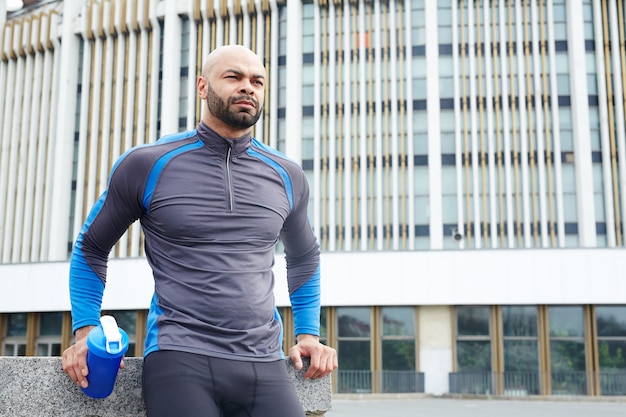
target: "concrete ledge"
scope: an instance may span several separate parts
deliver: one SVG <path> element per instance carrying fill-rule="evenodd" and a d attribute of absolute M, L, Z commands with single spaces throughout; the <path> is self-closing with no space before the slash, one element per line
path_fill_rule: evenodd
<path fill-rule="evenodd" d="M 107 399 L 92 399 L 83 394 L 79 387 L 74 384 L 62 370 L 61 357 L 0 357 L 0 417 L 145 417 L 145 408 L 142 396 L 141 380 L 143 363 L 143 358 L 125 358 L 125 368 L 120 370 L 114 391 Z M 294 382 L 301 402 L 307 416 L 323 416 L 331 409 L 332 395 L 330 376 L 315 380 L 303 380 L 303 374 L 309 363 L 305 360 L 305 365 L 302 371 L 296 371 L 288 358 L 285 363 Z"/>

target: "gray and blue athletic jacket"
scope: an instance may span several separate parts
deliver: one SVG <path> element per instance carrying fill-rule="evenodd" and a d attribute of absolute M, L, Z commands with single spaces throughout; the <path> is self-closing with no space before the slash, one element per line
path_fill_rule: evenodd
<path fill-rule="evenodd" d="M 76 240 L 71 257 L 69 282 L 74 332 L 85 325 L 98 325 L 110 251 L 130 225 L 139 218 L 144 233 L 146 258 L 153 272 L 155 291 L 150 305 L 144 355 L 157 350 L 176 350 L 223 358 L 256 361 L 272 361 L 282 358 L 282 324 L 275 305 L 273 271 L 275 246 L 280 239 L 284 245 L 289 293 L 294 319 L 295 333 L 319 335 L 320 291 L 319 246 L 307 218 L 308 185 L 303 171 L 296 163 L 248 135 L 235 139 L 223 138 L 201 122 L 195 130 L 164 137 L 152 144 L 135 147 L 121 156 L 112 169 L 107 188 L 91 210 Z"/>

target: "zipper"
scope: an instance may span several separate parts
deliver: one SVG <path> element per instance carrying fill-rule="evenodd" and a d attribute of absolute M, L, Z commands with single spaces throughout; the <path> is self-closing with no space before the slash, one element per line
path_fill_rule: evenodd
<path fill-rule="evenodd" d="M 232 181 L 230 165 L 231 161 L 231 153 L 232 147 L 228 146 L 228 151 L 226 157 L 226 173 L 227 177 L 226 179 L 227 183 L 228 205 L 228 210 L 233 211 L 234 204 L 232 186 Z"/>

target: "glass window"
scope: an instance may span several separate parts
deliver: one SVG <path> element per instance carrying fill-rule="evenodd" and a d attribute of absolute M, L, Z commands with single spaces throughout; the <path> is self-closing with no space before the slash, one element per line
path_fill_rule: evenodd
<path fill-rule="evenodd" d="M 457 307 L 457 334 L 460 336 L 489 336 L 490 332 L 490 311 L 489 307 L 481 307 L 469 306 L 467 307 Z"/>
<path fill-rule="evenodd" d="M 39 313 L 39 325 L 38 334 L 36 342 L 36 356 L 61 356 L 61 338 L 62 332 L 63 312 L 50 312 L 48 313 Z"/>
<path fill-rule="evenodd" d="M 626 395 L 626 386 L 623 382 L 623 376 L 626 369 L 626 306 L 596 306 L 596 316 L 598 339 L 598 356 L 600 372 L 600 391 L 601 395 Z"/>
<path fill-rule="evenodd" d="M 553 395 L 586 395 L 586 371 L 584 312 L 582 306 L 554 306 L 548 308 L 549 333 L 550 337 L 550 364 Z"/>
<path fill-rule="evenodd" d="M 416 365 L 415 316 L 415 309 L 411 307 L 385 307 L 381 309 L 382 331 L 382 392 L 418 392 Z"/>
<path fill-rule="evenodd" d="M 570 86 L 570 82 L 569 75 L 565 74 L 558 74 L 557 77 L 557 91 L 558 95 L 570 95 L 571 93 Z"/>
<path fill-rule="evenodd" d="M 351 392 L 371 392 L 372 387 L 371 380 L 371 349 L 370 345 L 371 329 L 371 312 L 369 307 L 343 307 L 337 309 L 337 325 L 338 341 L 337 348 L 338 358 L 341 368 L 338 372 L 338 392 L 342 393 Z"/>
<path fill-rule="evenodd" d="M 328 308 L 326 307 L 322 307 L 320 311 L 320 342 L 327 345 L 328 335 L 327 331 L 328 327 L 327 323 L 328 317 Z"/>
<path fill-rule="evenodd" d="M 540 393 L 538 334 L 538 308 L 534 306 L 502 306 L 502 313 L 504 364 L 504 393 L 514 395 L 525 395 L 532 394 L 536 395 Z"/>
<path fill-rule="evenodd" d="M 27 313 L 14 313 L 12 314 L 7 314 L 6 316 L 5 336 L 3 342 L 3 356 L 26 356 L 26 337 L 27 317 Z"/>
<path fill-rule="evenodd" d="M 462 306 L 456 308 L 457 330 L 457 368 L 458 372 L 482 373 L 491 372 L 491 351 L 490 328 L 490 307 L 486 306 Z M 489 389 L 487 387 L 478 390 L 483 393 Z"/>

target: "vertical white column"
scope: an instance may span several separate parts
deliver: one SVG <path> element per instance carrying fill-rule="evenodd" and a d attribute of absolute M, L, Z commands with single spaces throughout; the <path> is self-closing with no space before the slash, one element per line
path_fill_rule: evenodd
<path fill-rule="evenodd" d="M 270 89 L 267 93 L 269 96 L 270 115 L 269 113 L 269 138 L 264 138 L 270 146 L 277 148 L 278 142 L 278 77 L 279 69 L 278 65 L 279 51 L 278 45 L 279 41 L 279 33 L 280 21 L 277 0 L 270 0 L 270 59 L 268 71 L 270 78 Z"/>
<path fill-rule="evenodd" d="M 314 102 L 313 115 L 313 146 L 314 150 L 313 155 L 313 183 L 312 187 L 313 203 L 313 229 L 318 239 L 321 239 L 321 168 L 320 164 L 321 158 L 321 97 L 320 93 L 321 87 L 321 73 L 322 69 L 321 64 L 321 31 L 317 28 L 321 28 L 321 21 L 318 0 L 314 0 L 314 7 L 314 44 L 313 60 L 314 72 Z"/>
<path fill-rule="evenodd" d="M 501 77 L 500 81 L 502 102 L 502 129 L 505 175 L 506 226 L 507 232 L 507 247 L 512 249 L 515 245 L 514 217 L 512 193 L 513 182 L 511 164 L 511 139 L 509 113 L 510 112 L 508 79 L 509 75 L 507 46 L 508 42 L 507 35 L 507 21 L 505 17 L 506 7 L 504 0 L 499 0 L 498 8 L 499 24 L 498 30 L 499 38 L 500 71 Z"/>
<path fill-rule="evenodd" d="M 336 233 L 337 220 L 336 209 L 337 204 L 336 169 L 336 162 L 337 158 L 336 149 L 336 102 L 336 86 L 337 82 L 336 77 L 336 35 L 336 25 L 335 21 L 336 17 L 334 2 L 329 2 L 328 19 L 328 28 L 329 32 L 328 41 L 328 111 L 328 173 L 327 179 L 328 219 L 328 247 L 329 251 L 335 251 L 337 238 Z"/>
<path fill-rule="evenodd" d="M 111 154 L 111 163 L 115 162 L 121 154 L 123 149 L 122 138 L 122 133 L 124 130 L 123 119 L 124 109 L 127 102 L 124 101 L 125 72 L 127 41 L 128 34 L 123 32 L 123 27 L 127 24 L 122 19 L 124 2 L 117 0 L 114 11 L 115 13 L 112 17 L 115 30 L 117 33 L 117 49 L 115 57 L 115 77 L 116 81 L 114 94 L 115 100 L 113 107 L 112 123 Z M 123 258 L 127 256 L 128 250 L 128 232 L 125 232 L 117 244 L 119 250 L 111 253 L 113 255 L 118 252 L 117 256 Z M 146 103 L 140 103 L 137 107 L 145 109 Z M 132 58 L 136 55 L 128 55 Z M 139 121 L 138 126 L 143 125 Z M 132 124 L 127 121 L 127 124 Z M 138 119 L 142 121 L 145 119 Z M 131 15 L 130 13 L 125 15 Z"/>
<path fill-rule="evenodd" d="M 287 0 L 287 31 L 288 35 L 286 38 L 286 84 L 287 104 L 285 110 L 285 124 L 286 134 L 285 151 L 286 155 L 297 162 L 301 162 L 302 156 L 302 93 L 301 89 L 302 83 L 302 2 L 299 0 Z M 278 86 L 272 86 L 274 90 Z"/>
<path fill-rule="evenodd" d="M 616 242 L 614 200 L 611 164 L 608 109 L 607 100 L 606 69 L 605 65 L 604 44 L 604 40 L 601 5 L 599 0 L 593 0 L 594 32 L 595 49 L 598 98 L 598 102 L 600 122 L 600 134 L 602 153 L 602 159 L 603 193 L 605 201 L 605 216 L 607 239 L 607 245 L 615 248 Z"/>
<path fill-rule="evenodd" d="M 242 32 L 243 36 L 242 43 L 245 47 L 251 48 L 251 18 L 247 4 L 242 4 L 241 8 L 242 10 L 243 19 L 242 20 L 243 22 L 242 27 L 243 25 Z"/>
<path fill-rule="evenodd" d="M 623 100 L 625 87 L 622 83 L 621 71 L 626 71 L 626 68 L 622 68 L 622 63 L 620 57 L 620 52 L 624 46 L 620 43 L 618 14 L 616 2 L 610 0 L 608 14 L 609 18 L 611 62 L 612 66 L 613 93 L 615 109 L 615 125 L 617 148 L 617 155 L 619 170 L 619 193 L 622 199 L 621 210 L 622 225 L 626 220 L 626 130 L 626 126 L 624 118 L 624 104 Z M 592 218 L 591 221 L 596 220 Z"/>
<path fill-rule="evenodd" d="M 408 201 L 407 207 L 408 213 L 408 250 L 415 250 L 415 215 L 414 168 L 413 119 L 413 66 L 412 45 L 413 47 L 412 35 L 411 0 L 405 0 L 404 5 L 405 19 L 404 23 L 405 27 L 405 74 L 406 120 L 406 130 L 407 138 L 406 142 L 407 156 L 408 160 L 406 173 L 407 177 L 407 190 L 406 190 Z M 432 240 L 435 232 L 432 227 L 438 227 L 432 224 L 433 217 L 431 217 L 430 235 Z M 433 244 L 431 239 L 431 248 L 438 248 L 437 243 Z M 439 117 L 439 111 L 436 116 Z"/>
<path fill-rule="evenodd" d="M 158 72 L 159 74 L 159 57 L 161 49 L 160 40 L 161 29 L 157 14 L 158 0 L 146 0 L 150 1 L 149 10 L 149 17 L 152 33 L 152 41 L 151 60 L 148 64 L 151 68 L 151 78 L 149 87 L 151 104 L 150 109 L 150 113 L 147 115 L 149 119 L 147 138 L 146 142 L 153 142 L 157 140 L 157 117 L 159 110 L 157 106 L 158 101 L 159 81 Z"/>
<path fill-rule="evenodd" d="M 103 75 L 103 40 L 96 32 L 94 41 L 95 46 L 93 56 L 93 70 L 92 77 L 90 81 L 93 86 L 91 100 L 90 117 L 89 126 L 90 130 L 87 159 L 88 163 L 87 182 L 87 193 L 86 204 L 89 210 L 96 200 L 97 195 L 99 191 L 98 182 L 99 177 L 98 173 L 99 145 L 98 147 L 102 111 L 101 100 L 103 92 L 101 87 Z M 92 26 L 97 24 L 100 18 L 99 13 L 99 6 L 94 5 L 90 7 L 92 15 Z"/>
<path fill-rule="evenodd" d="M 563 199 L 563 186 L 561 156 L 560 124 L 559 115 L 556 58 L 555 44 L 553 4 L 552 0 L 547 0 L 546 4 L 547 8 L 548 42 L 548 51 L 550 74 L 550 101 L 553 144 L 554 166 L 554 176 L 556 207 L 556 215 L 558 246 L 563 248 L 565 244 L 564 208 Z"/>
<path fill-rule="evenodd" d="M 342 39 L 343 61 L 343 76 L 342 74 L 343 85 L 339 87 L 343 89 L 343 124 L 342 128 L 343 140 L 343 164 L 344 168 L 342 182 L 343 180 L 343 214 L 342 212 L 344 231 L 343 250 L 347 251 L 351 251 L 353 238 L 352 233 L 353 227 L 352 212 L 353 208 L 356 203 L 352 197 L 352 177 L 353 173 L 352 160 L 352 121 L 355 116 L 352 112 L 352 98 L 351 94 L 352 78 L 351 73 L 353 64 L 351 60 L 352 51 L 351 47 L 352 43 L 351 12 L 349 2 L 344 2 L 343 9 L 343 35 Z"/>
<path fill-rule="evenodd" d="M 87 161 L 87 135 L 89 124 L 90 90 L 89 86 L 91 78 L 92 47 L 87 37 L 87 25 L 88 20 L 87 15 L 89 8 L 88 4 L 84 3 L 82 7 L 81 35 L 84 42 L 82 62 L 81 98 L 80 105 L 79 128 L 77 158 L 76 188 L 74 209 L 75 211 L 71 237 L 75 238 L 79 232 L 85 219 L 84 210 L 84 202 Z M 122 105 L 118 110 L 122 111 Z"/>
<path fill-rule="evenodd" d="M 400 224 L 399 219 L 400 214 L 399 209 L 399 194 L 401 191 L 399 186 L 398 167 L 399 158 L 398 145 L 398 112 L 397 105 L 398 101 L 397 86 L 397 39 L 395 2 L 389 2 L 388 16 L 389 28 L 389 67 L 388 74 L 390 115 L 389 133 L 391 145 L 390 150 L 391 172 L 391 191 L 391 215 L 392 241 L 391 248 L 395 250 L 399 249 L 399 236 L 400 232 L 399 227 Z"/>
<path fill-rule="evenodd" d="M 469 99 L 470 107 L 470 117 L 471 157 L 473 217 L 473 231 L 475 248 L 482 248 L 481 221 L 481 214 L 480 197 L 482 192 L 479 179 L 479 151 L 478 134 L 477 129 L 479 125 L 477 110 L 477 78 L 475 50 L 476 46 L 475 33 L 474 0 L 467 1 L 468 29 L 468 46 L 469 75 L 470 95 Z"/>
<path fill-rule="evenodd" d="M 38 126 L 41 115 L 41 105 L 40 101 L 43 76 L 43 51 L 39 50 L 41 43 L 39 35 L 42 29 L 42 23 L 44 16 L 32 20 L 32 31 L 30 44 L 34 51 L 34 73 L 32 81 L 33 89 L 31 96 L 32 98 L 28 112 L 29 125 L 29 143 L 27 161 L 28 168 L 25 189 L 25 203 L 23 223 L 23 232 L 20 262 L 25 262 L 34 261 L 30 248 L 32 247 L 34 237 L 32 233 L 34 224 L 33 219 L 33 215 L 34 201 L 36 197 L 35 190 L 35 179 L 37 171 L 37 152 Z"/>
<path fill-rule="evenodd" d="M 163 55 L 167 59 L 163 59 L 162 84 L 168 88 L 162 88 L 161 113 L 161 135 L 174 133 L 178 131 L 179 102 L 180 92 L 180 84 L 179 80 L 180 76 L 181 58 L 181 31 L 182 27 L 180 18 L 177 11 L 177 1 L 167 1 L 165 8 L 163 46 Z"/>
<path fill-rule="evenodd" d="M 499 244 L 498 226 L 499 222 L 499 212 L 497 204 L 497 193 L 498 191 L 496 175 L 497 166 L 495 157 L 497 150 L 495 143 L 494 130 L 493 87 L 494 81 L 492 73 L 492 67 L 494 63 L 492 57 L 492 29 L 490 13 L 490 2 L 483 3 L 483 33 L 485 81 L 485 115 L 487 119 L 486 130 L 488 149 L 488 167 L 489 189 L 489 223 L 490 243 L 492 248 L 497 248 Z"/>
<path fill-rule="evenodd" d="M 107 187 L 108 182 L 109 168 L 112 164 L 109 158 L 111 137 L 111 121 L 112 117 L 111 112 L 112 104 L 114 64 L 114 34 L 109 32 L 111 15 L 109 1 L 102 4 L 102 17 L 104 52 L 103 60 L 104 62 L 104 72 L 102 76 L 104 88 L 103 107 L 100 112 L 102 125 L 101 134 L 101 140 L 99 153 L 100 167 L 98 174 L 98 194 L 103 193 Z"/>
<path fill-rule="evenodd" d="M 53 50 L 52 59 L 50 96 L 48 113 L 50 116 L 48 122 L 49 130 L 44 130 L 48 147 L 45 164 L 46 168 L 45 177 L 47 182 L 55 185 L 45 187 L 42 226 L 42 244 L 40 249 L 43 261 L 61 260 L 67 258 L 67 254 L 62 257 L 61 250 L 66 254 L 68 241 L 74 237 L 67 237 L 69 225 L 69 211 L 71 196 L 71 165 L 73 145 L 73 137 L 75 118 L 72 112 L 67 112 L 73 116 L 68 118 L 67 125 L 55 111 L 64 107 L 58 104 L 61 97 L 60 91 L 69 85 L 64 82 L 72 72 L 68 73 L 65 61 L 70 60 L 73 69 L 77 71 L 78 43 L 76 39 L 72 42 L 64 42 L 62 51 L 61 40 L 66 38 L 66 29 L 74 35 L 74 28 L 65 26 L 65 20 L 60 24 L 60 16 L 56 14 L 51 14 L 50 35 Z M 54 208 L 60 198 L 65 198 L 63 202 L 69 210 L 57 213 Z M 60 188 L 59 180 L 62 176 L 55 175 L 55 171 L 60 168 L 64 172 L 63 181 L 67 181 L 66 188 Z M 74 107 L 76 102 L 74 94 L 66 100 L 63 96 L 63 105 Z M 74 74 L 69 86 L 67 91 L 76 91 L 76 84 L 77 74 Z M 58 125 L 64 125 L 63 130 L 71 139 L 58 134 Z M 59 250 L 59 259 L 49 259 L 49 253 Z M 64 140 L 62 152 L 57 152 L 56 143 Z M 59 220 L 64 221 L 63 228 L 58 228 L 63 235 L 56 234 Z M 72 23 L 72 13 L 63 13 Z M 79 7 L 74 3 L 72 10 L 77 11 Z M 65 49 L 68 44 L 73 48 Z M 60 167 L 56 164 L 68 164 Z M 62 219 L 58 216 L 68 216 Z M 61 248 L 61 241 L 65 247 Z M 58 242 L 59 246 L 53 247 Z"/>
<path fill-rule="evenodd" d="M 39 261 L 47 258 L 47 230 L 45 226 L 45 210 L 49 187 L 46 186 L 46 175 L 48 171 L 47 160 L 48 155 L 47 147 L 49 139 L 52 135 L 49 128 L 50 124 L 50 116 L 38 118 L 38 142 L 35 185 L 35 200 L 33 218 L 33 240 L 31 246 L 31 261 Z M 40 102 L 40 114 L 50 115 L 50 110 L 53 106 L 52 95 L 53 56 L 55 51 L 50 46 L 50 37 L 54 36 L 53 25 L 58 24 L 57 14 L 51 14 L 49 18 L 42 16 L 42 23 L 41 40 L 45 47 L 43 60 L 42 87 Z"/>
<path fill-rule="evenodd" d="M 2 62 L 1 64 L 4 69 L 3 76 L 6 81 L 3 85 L 3 103 L 5 103 L 3 114 L 3 123 L 0 127 L 1 132 L 0 149 L 0 263 L 4 262 L 3 256 L 5 241 L 4 237 L 7 228 L 7 224 L 12 221 L 6 214 L 7 210 L 8 182 L 9 172 L 9 151 L 10 145 L 12 120 L 14 108 L 13 103 L 15 89 L 16 69 L 16 64 L 15 60 L 11 59 L 6 63 Z M 7 55 L 10 54 L 12 49 L 11 40 L 13 28 L 7 26 L 4 30 L 4 42 L 2 46 L 2 53 Z"/>
<path fill-rule="evenodd" d="M 27 159 L 29 143 L 30 121 L 30 102 L 32 98 L 33 73 L 34 67 L 33 56 L 29 51 L 31 36 L 31 21 L 28 20 L 23 22 L 20 48 L 24 51 L 25 55 L 21 60 L 25 61 L 23 96 L 21 103 L 16 103 L 16 107 L 20 113 L 21 117 L 17 139 L 19 145 L 17 152 L 18 157 L 17 172 L 17 180 L 15 189 L 14 220 L 14 225 L 11 255 L 11 262 L 15 263 L 20 261 L 23 235 L 25 201 L 26 195 L 25 189 L 27 170 L 28 166 Z"/>
<path fill-rule="evenodd" d="M 429 211 L 430 249 L 443 249 L 442 185 L 441 138 L 439 77 L 439 55 L 437 2 L 431 1 L 425 1 L 425 32 L 427 32 L 425 49 L 426 59 L 427 110 L 428 130 L 428 153 Z M 412 113 L 407 116 L 412 119 Z M 408 158 L 413 158 L 411 153 Z M 410 160 L 410 166 L 414 165 Z M 407 98 L 412 100 L 411 95 Z"/>
<path fill-rule="evenodd" d="M 536 2 L 531 2 L 531 19 L 533 74 L 533 90 L 535 117 L 536 122 L 535 128 L 538 180 L 538 189 L 539 221 L 541 233 L 540 239 L 542 247 L 546 248 L 550 246 L 549 242 L 547 198 L 547 185 L 545 161 L 545 145 L 544 141 L 549 141 L 551 137 L 544 137 L 544 128 L 543 105 L 547 106 L 549 103 L 542 103 L 543 91 L 542 84 L 540 40 L 539 21 L 537 6 Z"/>
<path fill-rule="evenodd" d="M 363 0 L 360 0 L 358 9 L 359 59 L 358 65 L 359 77 L 359 162 L 360 167 L 359 176 L 359 189 L 358 193 L 360 197 L 359 212 L 360 234 L 360 250 L 367 250 L 368 242 L 367 206 L 368 202 L 367 195 L 367 167 L 368 163 L 367 144 L 367 103 L 366 53 L 366 41 L 371 42 L 365 27 L 365 12 L 366 6 Z"/>
<path fill-rule="evenodd" d="M 455 164 L 457 188 L 457 228 L 460 233 L 463 233 L 463 227 L 465 220 L 463 206 L 464 208 L 463 187 L 463 167 L 462 160 L 463 156 L 461 127 L 462 125 L 460 99 L 466 99 L 461 97 L 460 80 L 459 45 L 459 30 L 457 2 L 452 0 L 452 42 L 453 56 L 454 98 L 455 142 Z M 463 249 L 465 240 L 463 238 L 459 243 L 459 247 Z M 462 9 L 460 13 L 465 13 Z"/>
<path fill-rule="evenodd" d="M 528 123 L 526 102 L 525 69 L 524 35 L 523 28 L 523 12 L 520 0 L 516 0 L 516 44 L 517 66 L 518 96 L 519 124 L 519 143 L 518 150 L 520 154 L 520 160 L 522 183 L 522 195 L 517 198 L 522 198 L 523 214 L 523 225 L 524 245 L 528 248 L 532 246 L 530 221 L 531 208 L 530 210 L 529 183 L 528 146 Z"/>
<path fill-rule="evenodd" d="M 6 132 L 8 145 L 3 151 L 8 153 L 8 172 L 6 184 L 6 195 L 4 215 L 2 219 L 5 223 L 4 230 L 3 249 L 1 254 L 0 263 L 7 263 L 12 262 L 11 256 L 13 243 L 13 237 L 16 219 L 15 216 L 15 209 L 17 188 L 18 166 L 18 154 L 20 139 L 20 133 L 21 107 L 24 96 L 24 83 L 25 61 L 24 57 L 19 56 L 20 48 L 21 33 L 25 22 L 13 25 L 13 35 L 11 49 L 13 53 L 17 55 L 16 62 L 14 84 L 8 86 L 12 91 L 13 95 L 12 100 L 7 103 L 11 106 L 11 116 L 6 118 L 6 124 L 10 127 Z"/>
<path fill-rule="evenodd" d="M 381 34 L 381 27 L 380 23 L 381 19 L 380 2 L 375 2 L 374 7 L 374 75 L 374 103 L 376 116 L 375 121 L 375 158 L 376 162 L 375 166 L 376 224 L 376 250 L 383 250 L 385 239 L 383 217 L 383 170 L 382 131 L 382 107 L 383 103 L 382 96 L 382 72 L 381 63 L 382 59 L 381 54 L 382 43 Z"/>
<path fill-rule="evenodd" d="M 194 18 L 194 13 L 192 1 L 188 1 L 188 15 L 187 13 L 189 28 L 189 52 L 187 65 L 188 67 L 187 94 L 186 119 L 186 130 L 191 130 L 195 128 L 199 120 L 196 120 L 196 89 L 197 75 L 198 73 L 196 64 L 198 55 L 198 44 L 197 40 L 198 36 L 198 26 Z"/>
<path fill-rule="evenodd" d="M 590 140 L 588 140 L 590 133 L 590 125 L 588 111 L 588 96 L 584 33 L 581 29 L 584 25 L 582 2 L 571 1 L 566 3 L 570 79 L 572 122 L 576 179 L 576 191 L 578 220 L 579 243 L 580 247 L 595 247 L 596 243 L 593 177 Z"/>
<path fill-rule="evenodd" d="M 51 119 L 56 121 L 55 137 L 50 138 L 51 151 L 54 155 L 54 163 L 52 177 L 48 177 L 48 182 L 52 188 L 50 203 L 50 228 L 48 256 L 48 260 L 54 261 L 67 259 L 72 177 L 74 146 L 75 112 L 76 104 L 76 90 L 78 78 L 78 59 L 79 41 L 75 33 L 74 23 L 80 10 L 82 1 L 76 0 L 68 0 L 63 2 L 63 18 L 59 67 L 58 91 L 64 91 L 57 98 L 62 101 L 55 103 L 53 111 L 58 111 L 58 116 Z"/>

